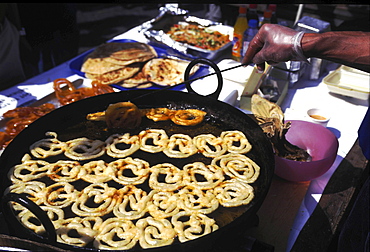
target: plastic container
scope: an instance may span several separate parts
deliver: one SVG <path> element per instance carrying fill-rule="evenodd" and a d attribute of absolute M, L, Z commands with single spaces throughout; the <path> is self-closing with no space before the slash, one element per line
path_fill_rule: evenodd
<path fill-rule="evenodd" d="M 247 9 L 246 7 L 240 5 L 239 10 L 239 15 L 234 26 L 233 39 L 232 55 L 232 59 L 238 62 L 242 61 L 241 60 L 241 53 L 243 36 L 244 32 L 248 27 L 248 23 L 246 15 Z"/>
<path fill-rule="evenodd" d="M 323 79 L 323 81 L 327 86 L 330 92 L 338 94 L 345 96 L 352 97 L 363 100 L 368 100 L 370 96 L 370 74 L 366 72 L 345 66 L 342 66 L 336 70 L 332 72 Z"/>
<path fill-rule="evenodd" d="M 252 19 L 248 21 L 248 29 L 246 29 L 243 35 L 242 52 L 241 56 L 242 58 L 245 54 L 248 48 L 250 42 L 257 33 L 258 31 L 258 20 Z"/>

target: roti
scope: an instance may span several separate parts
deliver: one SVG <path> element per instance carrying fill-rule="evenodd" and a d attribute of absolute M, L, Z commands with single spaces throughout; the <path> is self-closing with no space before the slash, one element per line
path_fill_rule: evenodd
<path fill-rule="evenodd" d="M 154 58 L 149 61 L 144 65 L 143 70 L 144 75 L 146 76 L 148 80 L 156 84 L 163 86 L 172 86 L 180 83 L 184 81 L 184 75 L 187 65 L 188 67 L 189 62 L 185 61 L 166 58 Z M 197 67 L 192 68 L 192 74 L 195 72 Z"/>
<path fill-rule="evenodd" d="M 139 72 L 142 66 L 140 63 L 135 63 L 128 66 L 112 71 L 102 74 L 95 74 L 87 73 L 85 74 L 87 78 L 95 80 L 99 80 L 102 84 L 113 84 L 129 78 L 133 76 L 138 72 Z"/>
<path fill-rule="evenodd" d="M 120 42 L 110 42 L 112 43 L 107 43 L 97 47 L 92 53 L 88 55 L 88 58 L 104 58 L 111 57 L 116 58 L 122 60 L 131 60 L 132 57 L 139 58 L 145 56 L 152 55 L 153 58 L 157 56 L 156 52 L 153 47 L 144 43 L 138 42 L 118 43 Z"/>

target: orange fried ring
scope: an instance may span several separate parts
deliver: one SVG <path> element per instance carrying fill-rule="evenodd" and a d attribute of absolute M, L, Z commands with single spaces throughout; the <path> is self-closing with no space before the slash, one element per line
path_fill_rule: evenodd
<path fill-rule="evenodd" d="M 108 128 L 125 128 L 130 129 L 135 128 L 140 125 L 142 118 L 142 114 L 141 112 L 136 105 L 130 102 L 121 102 L 109 105 L 105 113 L 105 118 Z"/>
<path fill-rule="evenodd" d="M 206 112 L 200 110 L 194 109 L 189 109 L 185 110 L 177 110 L 170 119 L 176 124 L 184 126 L 193 126 L 198 124 L 202 122 L 206 113 Z"/>
<path fill-rule="evenodd" d="M 94 80 L 93 80 L 91 84 L 94 95 L 98 95 L 107 93 L 111 93 L 115 91 L 114 90 L 111 86 L 107 85 L 101 84 L 101 82 Z"/>
<path fill-rule="evenodd" d="M 68 80 L 64 78 L 60 78 L 55 80 L 54 79 L 53 85 L 55 92 L 57 98 L 61 105 L 64 105 L 80 100 L 84 98 L 82 92 L 77 92 L 77 90 L 73 84 Z M 61 85 L 66 85 L 67 89 L 66 90 L 62 90 Z"/>
<path fill-rule="evenodd" d="M 158 121 L 162 121 L 169 120 L 172 118 L 173 114 L 176 111 L 166 108 L 153 108 L 146 112 L 146 116 L 147 118 L 152 120 L 156 122 Z"/>

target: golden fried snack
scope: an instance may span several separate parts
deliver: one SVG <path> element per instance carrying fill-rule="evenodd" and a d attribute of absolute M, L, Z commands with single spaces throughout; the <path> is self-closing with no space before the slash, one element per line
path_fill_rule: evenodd
<path fill-rule="evenodd" d="M 214 189 L 214 193 L 219 201 L 220 204 L 225 207 L 235 207 L 248 204 L 253 198 L 254 196 L 253 187 L 248 184 L 235 179 L 225 181 L 218 186 Z"/>
<path fill-rule="evenodd" d="M 153 108 L 149 110 L 145 113 L 145 114 L 147 118 L 152 120 L 156 122 L 159 121 L 161 121 L 170 120 L 173 115 L 175 111 L 167 108 Z"/>
<path fill-rule="evenodd" d="M 112 178 L 113 172 L 111 168 L 102 160 L 95 160 L 84 164 L 83 165 L 80 172 L 80 176 L 79 177 L 83 180 L 90 183 L 103 183 L 111 180 Z"/>
<path fill-rule="evenodd" d="M 175 111 L 175 112 L 171 118 L 171 120 L 175 123 L 179 125 L 186 126 L 193 126 L 198 124 L 202 122 L 204 118 L 204 117 L 207 113 L 203 111 L 195 109 L 187 109 L 185 110 L 179 110 Z"/>
<path fill-rule="evenodd" d="M 245 155 L 239 154 L 230 153 L 213 159 L 211 162 L 212 165 L 221 167 L 226 175 L 227 174 L 230 178 L 234 178 L 242 181 L 246 183 L 253 183 L 258 177 L 260 173 L 260 167 L 252 160 Z"/>
<path fill-rule="evenodd" d="M 45 183 L 37 181 L 29 181 L 25 182 L 17 183 L 11 185 L 7 188 L 5 192 L 11 192 L 21 194 L 23 193 L 27 195 L 28 198 L 37 204 L 41 204 L 44 200 L 45 194 L 45 190 L 46 186 Z"/>
<path fill-rule="evenodd" d="M 46 174 L 48 177 L 54 181 L 61 182 L 71 182 L 75 181 L 79 179 L 79 174 L 81 169 L 81 165 L 77 161 L 65 160 L 60 160 L 54 163 L 51 163 L 47 166 L 48 170 Z"/>
<path fill-rule="evenodd" d="M 140 149 L 147 152 L 154 153 L 160 152 L 164 150 L 167 146 L 169 139 L 165 131 L 161 129 L 147 129 L 149 130 L 144 130 L 139 133 L 140 145 Z"/>
<path fill-rule="evenodd" d="M 86 119 L 92 121 L 105 121 L 105 111 L 101 112 L 99 112 L 91 113 L 86 116 Z"/>
<path fill-rule="evenodd" d="M 75 218 L 71 218 L 60 220 L 55 222 L 57 237 L 57 241 L 60 242 L 65 243 L 76 246 L 85 246 L 89 243 L 94 240 L 95 236 L 99 233 L 99 228 L 102 224 L 102 219 L 98 217 L 86 217 L 82 218 L 78 217 L 73 217 Z"/>
<path fill-rule="evenodd" d="M 33 156 L 37 158 L 43 158 L 43 159 L 48 157 L 53 156 L 60 154 L 65 150 L 66 145 L 67 144 L 57 139 L 57 133 L 53 132 L 47 132 L 45 135 L 49 138 L 42 139 L 36 142 L 30 146 L 30 151 Z"/>
<path fill-rule="evenodd" d="M 126 250 L 130 249 L 136 245 L 139 238 L 138 237 L 139 234 L 138 229 L 130 220 L 125 220 L 121 218 L 113 217 L 109 218 L 103 222 L 100 228 L 100 232 L 95 238 L 94 243 L 94 247 L 99 249 L 118 250 Z"/>
<path fill-rule="evenodd" d="M 224 180 L 223 170 L 219 167 L 214 165 L 206 165 L 202 162 L 195 162 L 185 165 L 183 168 L 184 176 L 183 178 L 184 184 L 189 185 L 196 188 L 203 189 L 213 189 Z"/>
<path fill-rule="evenodd" d="M 30 181 L 38 179 L 44 177 L 49 168 L 48 165 L 50 164 L 46 161 L 42 160 L 27 160 L 23 162 L 22 163 L 15 166 L 9 170 L 8 176 L 13 183 L 16 183 Z"/>
<path fill-rule="evenodd" d="M 116 204 L 121 201 L 121 196 L 118 190 L 114 188 L 110 187 L 104 183 L 98 183 L 94 184 L 91 184 L 83 189 L 81 193 L 78 198 L 74 201 L 71 207 L 72 212 L 79 216 L 102 216 L 111 212 Z"/>
<path fill-rule="evenodd" d="M 148 202 L 148 204 L 147 208 L 151 216 L 155 218 L 156 219 L 162 219 L 167 218 L 172 216 L 180 211 L 179 201 L 179 197 L 177 193 L 170 191 L 163 191 L 154 190 L 150 191 L 153 192 L 151 201 Z"/>
<path fill-rule="evenodd" d="M 194 144 L 192 139 L 190 136 L 183 134 L 174 134 L 170 136 L 170 137 L 166 148 L 163 149 L 163 153 L 172 158 L 186 158 L 196 153 L 197 153 L 198 150 Z"/>
<path fill-rule="evenodd" d="M 155 189 L 153 190 L 168 191 L 174 191 L 180 189 L 183 185 L 183 174 L 182 170 L 170 163 L 162 163 L 151 167 L 150 169 L 149 184 L 150 188 Z M 164 180 L 162 183 L 159 177 L 163 177 L 164 175 Z"/>
<path fill-rule="evenodd" d="M 212 158 L 217 157 L 224 154 L 227 150 L 227 147 L 222 138 L 214 136 L 215 135 L 209 134 L 200 134 L 202 135 L 198 135 L 193 138 L 193 141 L 198 150 L 198 152 L 202 153 L 204 156 Z"/>
<path fill-rule="evenodd" d="M 123 158 L 128 156 L 140 149 L 140 144 L 139 137 L 135 135 L 134 136 L 130 136 L 129 132 L 124 134 L 114 134 L 109 137 L 105 142 L 106 142 L 106 146 L 107 154 L 112 157 L 117 158 Z M 125 148 L 122 148 L 122 145 L 124 145 Z M 129 147 L 125 146 L 128 145 Z"/>
<path fill-rule="evenodd" d="M 18 217 L 22 224 L 33 231 L 38 234 L 41 234 L 45 232 L 45 228 L 42 224 L 33 213 L 26 208 L 18 204 L 16 205 L 18 205 L 20 210 L 22 210 L 18 213 Z M 47 215 L 52 222 L 58 221 L 64 219 L 64 212 L 61 208 L 57 207 L 45 206 L 40 206 L 41 209 L 47 213 Z"/>
<path fill-rule="evenodd" d="M 149 163 L 141 159 L 128 157 L 124 159 L 120 159 L 110 162 L 108 165 L 113 172 L 112 175 L 112 179 L 118 183 L 124 185 L 131 185 L 142 184 L 149 176 Z M 132 173 L 132 176 L 126 176 L 124 172 L 128 170 Z"/>
<path fill-rule="evenodd" d="M 148 218 L 141 219 L 137 221 L 136 225 L 139 231 L 139 242 L 142 248 L 151 248 L 164 246 L 172 244 L 176 235 L 176 233 L 171 224 L 171 222 L 166 219 L 155 219 L 151 217 L 146 217 Z"/>
<path fill-rule="evenodd" d="M 120 189 L 119 189 L 122 196 L 122 200 L 117 204 L 113 207 L 113 212 L 116 217 L 122 218 L 126 220 L 133 220 L 138 219 L 144 216 L 146 212 L 147 203 L 151 199 L 151 195 L 145 191 L 132 185 L 127 185 Z"/>
<path fill-rule="evenodd" d="M 120 102 L 113 104 L 109 105 L 105 112 L 105 120 L 108 128 L 125 128 L 130 129 L 138 127 L 140 124 L 143 116 L 141 112 L 136 105 L 130 102 Z"/>
<path fill-rule="evenodd" d="M 47 205 L 48 206 L 54 206 L 62 208 L 66 207 L 70 205 L 76 201 L 80 194 L 77 190 L 75 190 L 74 186 L 67 182 L 57 182 L 43 189 L 41 193 L 43 193 L 43 197 L 39 199 L 41 199 L 43 204 Z"/>
<path fill-rule="evenodd" d="M 92 140 L 85 137 L 80 137 L 82 138 L 77 138 L 66 142 L 66 148 L 64 154 L 67 157 L 73 160 L 87 160 L 96 158 L 102 156 L 105 152 L 105 142 L 104 142 L 100 140 Z"/>
<path fill-rule="evenodd" d="M 179 192 L 179 204 L 181 208 L 190 213 L 197 213 L 208 214 L 216 210 L 219 206 L 219 202 L 211 190 L 202 190 L 198 188 L 194 188 L 189 186 L 182 188 Z"/>
<path fill-rule="evenodd" d="M 227 146 L 228 152 L 234 153 L 238 153 L 242 154 L 246 153 L 250 151 L 252 147 L 248 140 L 244 134 L 243 132 L 235 130 L 236 131 L 226 131 L 222 132 L 220 136 L 223 140 L 224 142 Z"/>
<path fill-rule="evenodd" d="M 171 218 L 171 222 L 174 227 L 175 231 L 177 232 L 178 238 L 180 242 L 184 242 L 195 239 L 208 234 L 218 229 L 218 227 L 214 220 L 201 213 L 192 213 L 185 211 L 181 211 L 176 214 Z"/>

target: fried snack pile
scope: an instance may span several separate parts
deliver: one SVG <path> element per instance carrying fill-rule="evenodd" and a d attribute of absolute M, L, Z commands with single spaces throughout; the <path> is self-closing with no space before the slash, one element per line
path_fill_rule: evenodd
<path fill-rule="evenodd" d="M 154 83 L 163 86 L 170 86 L 184 82 L 183 76 L 188 63 L 187 61 L 165 58 L 159 58 L 153 47 L 144 43 L 136 42 L 121 43 L 117 42 L 106 43 L 98 47 L 91 53 L 87 56 L 81 67 L 81 72 L 84 72 L 86 77 L 93 80 L 96 80 L 105 85 L 112 84 L 118 84 L 125 88 L 146 88 L 151 87 Z M 195 72 L 198 68 L 196 67 L 192 70 L 191 74 Z"/>
<path fill-rule="evenodd" d="M 254 190 L 251 185 L 259 176 L 260 168 L 256 163 L 245 155 L 252 147 L 245 135 L 239 131 L 225 131 L 219 136 L 208 134 L 197 135 L 193 138 L 182 134 L 167 135 L 166 131 L 159 129 L 147 129 L 134 136 L 128 133 L 111 135 L 106 141 L 94 140 L 82 137 L 64 142 L 59 140 L 56 132 L 48 132 L 45 139 L 35 142 L 30 148 L 30 153 L 25 154 L 21 163 L 13 167 L 8 175 L 13 184 L 6 190 L 15 193 L 25 193 L 47 213 L 55 227 L 58 241 L 72 245 L 92 247 L 99 249 L 130 249 L 137 245 L 143 248 L 153 248 L 172 244 L 176 239 L 181 242 L 189 241 L 210 233 L 218 229 L 218 224 L 208 215 L 221 207 L 234 207 L 248 204 L 254 197 Z M 145 160 L 128 156 L 139 150 L 152 153 L 162 152 L 172 158 L 184 158 L 199 153 L 211 158 L 208 165 L 202 162 L 190 162 L 179 168 L 170 162 L 150 164 L 154 160 Z M 43 226 L 35 221 L 32 213 L 18 204 L 13 205 L 22 224 L 38 233 L 44 232 Z M 48 162 L 48 157 L 62 156 L 58 161 Z M 109 163 L 100 158 L 104 155 L 111 157 Z M 126 148 L 122 148 L 122 143 L 127 144 Z"/>
<path fill-rule="evenodd" d="M 212 30 L 208 28 L 204 28 L 198 25 L 185 23 L 183 24 L 177 24 L 173 25 L 167 33 L 173 40 L 195 46 L 196 47 L 208 50 L 218 50 L 223 46 L 230 42 L 229 36 L 221 33 L 217 31 Z"/>
<path fill-rule="evenodd" d="M 113 88 L 107 85 L 104 85 L 97 81 L 92 81 L 92 87 L 75 88 L 75 86 L 68 80 L 64 78 L 60 78 L 53 81 L 53 87 L 57 98 L 59 102 L 62 106 L 69 104 L 82 99 L 102 94 L 114 92 Z M 64 85 L 68 88 L 64 90 L 62 89 Z"/>
<path fill-rule="evenodd" d="M 55 109 L 55 105 L 48 103 L 35 107 L 19 107 L 8 111 L 3 114 L 4 118 L 10 120 L 6 122 L 5 131 L 0 133 L 0 149 L 5 148 L 14 138 L 17 135 L 25 128 L 34 121 Z"/>
<path fill-rule="evenodd" d="M 274 103 L 267 100 L 256 94 L 252 96 L 251 106 L 252 111 L 258 122 L 258 123 L 263 130 L 266 135 L 269 139 L 274 149 L 275 155 L 288 159 L 299 161 L 306 161 L 310 160 L 310 156 L 307 151 L 296 146 L 292 144 L 287 140 L 285 136 L 291 126 L 291 122 L 284 122 L 284 115 L 280 107 Z"/>

